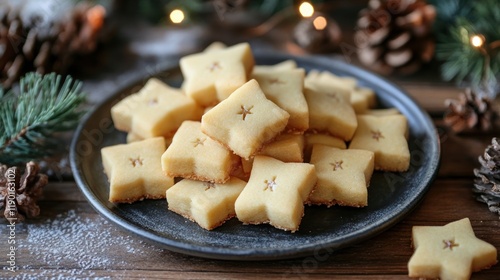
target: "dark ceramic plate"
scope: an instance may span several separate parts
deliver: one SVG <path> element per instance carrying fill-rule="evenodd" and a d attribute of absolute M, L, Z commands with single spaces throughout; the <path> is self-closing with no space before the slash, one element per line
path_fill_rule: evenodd
<path fill-rule="evenodd" d="M 147 77 L 119 90 L 88 115 L 78 128 L 71 147 L 71 161 L 75 179 L 84 194 L 95 209 L 105 217 L 129 231 L 170 250 L 191 255 L 217 259 L 248 260 L 282 259 L 310 255 L 322 257 L 336 249 L 348 246 L 370 238 L 386 230 L 405 217 L 421 200 L 429 187 L 437 172 L 440 156 L 439 139 L 429 116 L 409 97 L 400 88 L 378 76 L 340 61 L 322 57 L 293 57 L 288 55 L 272 53 L 255 53 L 257 64 L 274 64 L 287 59 L 294 59 L 299 65 L 308 71 L 313 69 L 330 71 L 336 74 L 356 77 L 361 85 L 373 88 L 376 92 L 381 107 L 396 107 L 408 118 L 410 133 L 409 147 L 411 152 L 411 165 L 409 171 L 404 173 L 374 172 L 369 189 L 369 206 L 361 209 L 344 207 L 307 207 L 299 231 L 292 233 L 276 229 L 268 225 L 243 225 L 236 219 L 232 219 L 213 231 L 208 231 L 174 213 L 167 210 L 166 200 L 148 201 L 119 205 L 108 202 L 108 182 L 103 170 L 100 153 L 100 148 L 125 142 L 126 134 L 114 129 L 110 116 L 110 109 L 115 103 L 135 90 L 145 82 Z M 179 86 L 183 80 L 178 66 L 166 66 L 154 76 L 161 77 L 170 85 Z"/>

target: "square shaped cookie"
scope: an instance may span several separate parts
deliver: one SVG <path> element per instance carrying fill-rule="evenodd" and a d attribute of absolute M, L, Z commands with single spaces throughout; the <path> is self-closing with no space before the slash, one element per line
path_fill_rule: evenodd
<path fill-rule="evenodd" d="M 234 204 L 237 198 L 245 186 L 246 182 L 234 177 L 233 177 L 223 184 L 219 184 L 185 179 L 177 183 L 166 192 L 167 201 L 169 210 L 181 215 L 190 220 L 195 222 L 204 229 L 211 230 L 221 225 L 226 221 L 235 216 L 235 209 Z"/>
<path fill-rule="evenodd" d="M 254 65 L 254 60 L 249 43 L 242 43 L 233 46 L 221 49 L 213 49 L 209 51 L 190 55 L 181 58 L 180 63 L 180 67 L 185 80 L 183 87 L 187 96 L 191 97 L 199 104 L 203 106 L 210 106 L 225 99 L 238 88 L 248 81 Z"/>
<path fill-rule="evenodd" d="M 317 144 L 313 148 L 310 163 L 314 165 L 318 176 L 318 180 L 314 190 L 309 197 L 308 203 L 313 204 L 321 204 L 329 207 L 336 204 L 344 206 L 363 207 L 368 205 L 368 193 L 367 189 L 374 169 L 374 153 L 370 151 L 360 150 L 344 150 Z"/>
<path fill-rule="evenodd" d="M 349 95 L 336 90 L 327 91 L 326 89 L 319 91 L 306 89 L 304 93 L 309 109 L 309 129 L 314 132 L 326 132 L 332 135 L 347 141 L 351 140 L 357 127 L 357 121 L 355 113 L 349 100 Z"/>
<path fill-rule="evenodd" d="M 400 172 L 408 170 L 410 163 L 410 154 L 406 137 L 408 126 L 406 118 L 402 115 L 376 116 L 358 115 L 358 128 L 349 146 L 349 149 L 359 149 L 371 151 L 375 153 L 375 170 L 398 171 Z"/>
<path fill-rule="evenodd" d="M 245 224 L 257 224 L 268 223 L 279 229 L 295 232 L 299 227 L 304 211 L 304 202 L 309 195 L 315 184 L 317 179 L 314 166 L 306 163 L 285 163 L 269 157 L 259 155 L 255 157 L 252 170 L 249 181 L 235 203 L 235 209 L 238 219 Z"/>
<path fill-rule="evenodd" d="M 165 150 L 165 141 L 163 137 L 156 137 L 129 144 L 123 144 L 106 147 L 101 150 L 102 159 L 104 170 L 107 175 L 110 184 L 109 201 L 115 203 L 130 203 L 144 199 L 164 199 L 166 190 L 172 186 L 174 182 L 172 177 L 167 176 L 162 172 L 160 160 L 161 156 Z"/>
<path fill-rule="evenodd" d="M 202 118 L 201 128 L 204 133 L 227 147 L 240 157 L 247 159 L 253 156 L 262 148 L 263 144 L 273 139 L 285 129 L 289 118 L 289 114 L 274 103 L 266 98 L 257 81 L 251 80 L 239 88 L 228 98 L 217 105 L 205 114 Z"/>
<path fill-rule="evenodd" d="M 174 136 L 172 142 L 161 158 L 161 165 L 164 172 L 170 176 L 175 177 L 181 177 L 196 180 L 223 183 L 229 180 L 230 174 L 234 164 L 234 156 L 229 150 L 200 131 L 201 123 L 192 121 L 185 121 Z"/>
<path fill-rule="evenodd" d="M 267 98 L 286 111 L 290 114 L 290 117 L 287 125 L 286 130 L 290 132 L 296 132 L 301 133 L 307 130 L 309 126 L 309 113 L 307 103 L 304 97 L 303 91 L 304 77 L 305 73 L 303 69 L 291 69 L 289 70 L 262 70 L 254 71 L 251 77 L 257 81 Z"/>
<path fill-rule="evenodd" d="M 167 137 L 171 137 L 175 132 L 184 120 L 199 120 L 204 110 L 199 106 L 190 98 L 186 96 L 178 89 L 172 88 L 155 78 L 151 78 L 140 91 L 127 97 L 111 108 L 111 115 L 116 129 L 123 131 L 130 132 L 143 139 L 160 136 Z"/>

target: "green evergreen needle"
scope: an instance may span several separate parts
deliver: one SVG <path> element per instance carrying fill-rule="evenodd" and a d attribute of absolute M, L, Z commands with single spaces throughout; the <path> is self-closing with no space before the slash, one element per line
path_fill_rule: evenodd
<path fill-rule="evenodd" d="M 85 101 L 85 96 L 82 92 L 81 82 L 75 81 L 69 76 L 64 79 L 60 76 L 53 73 L 45 75 L 34 73 L 28 73 L 21 79 L 18 93 L 12 90 L 5 93 L 0 87 L 0 162 L 9 165 L 16 165 L 31 160 L 39 160 L 43 158 L 53 156 L 61 151 L 60 139 L 57 138 L 56 133 L 72 130 L 77 126 L 79 120 L 84 113 L 82 106 Z"/>

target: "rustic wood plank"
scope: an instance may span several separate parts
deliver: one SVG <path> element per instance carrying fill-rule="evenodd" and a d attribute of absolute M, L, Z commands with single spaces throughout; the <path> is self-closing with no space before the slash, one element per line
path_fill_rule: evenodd
<path fill-rule="evenodd" d="M 415 225 L 441 225 L 466 217 L 470 217 L 477 236 L 491 243 L 498 248 L 500 244 L 500 235 L 496 234 L 500 223 L 497 215 L 489 212 L 485 205 L 474 200 L 468 181 L 459 179 L 455 180 L 438 179 L 433 185 L 420 206 L 404 220 L 392 228 L 368 241 L 332 253 L 291 260 L 259 262 L 218 261 L 186 256 L 161 249 L 125 232 L 102 218 L 85 202 L 65 201 L 42 201 L 43 216 L 19 228 L 17 240 L 25 246 L 20 249 L 18 265 L 22 269 L 18 272 L 29 275 L 52 275 L 91 274 L 101 277 L 108 275 L 138 277 L 145 275 L 152 278 L 158 277 L 175 278 L 182 274 L 189 278 L 200 279 L 211 279 L 230 278 L 249 279 L 246 275 L 253 274 L 257 277 L 281 278 L 286 276 L 302 278 L 318 278 L 336 276 L 343 279 L 366 279 L 376 277 L 382 278 L 386 275 L 392 275 L 396 278 L 405 276 L 407 272 L 406 264 L 412 253 L 410 246 L 411 227 Z M 475 279 L 487 279 L 496 273 L 500 273 L 500 266 L 495 266 L 491 270 L 475 274 Z M 64 252 L 76 248 L 51 248 L 57 246 L 71 245 L 67 242 L 89 247 L 81 252 Z M 47 236 L 46 244 L 41 243 L 37 245 L 31 243 L 42 240 L 35 234 Z M 49 238 L 62 238 L 60 244 Z M 10 275 L 3 271 L 0 277 Z M 80 231 L 74 237 L 75 229 Z M 102 238 L 109 239 L 105 243 Z M 81 258 L 75 261 L 75 256 Z"/>

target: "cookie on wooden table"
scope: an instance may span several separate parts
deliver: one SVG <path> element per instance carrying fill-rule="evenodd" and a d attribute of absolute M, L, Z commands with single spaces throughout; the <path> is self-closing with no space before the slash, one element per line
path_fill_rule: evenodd
<path fill-rule="evenodd" d="M 310 204 L 326 205 L 329 207 L 336 204 L 344 206 L 360 207 L 364 207 L 368 205 L 368 193 L 367 189 L 374 169 L 374 153 L 370 151 L 360 150 L 345 150 L 316 144 L 313 148 L 310 163 L 314 165 L 318 176 L 318 180 L 314 190 L 309 197 L 308 202 Z"/>
<path fill-rule="evenodd" d="M 255 157 L 251 174 L 248 182 L 235 203 L 235 210 L 238 219 L 245 224 L 257 224 L 268 223 L 277 228 L 294 232 L 299 228 L 304 212 L 304 202 L 309 195 L 315 184 L 317 179 L 314 166 L 306 163 L 287 163 L 268 157 L 259 155 Z"/>
<path fill-rule="evenodd" d="M 101 150 L 102 160 L 105 173 L 107 174 L 110 185 L 109 201 L 115 203 L 130 203 L 144 199 L 164 199 L 166 190 L 172 186 L 174 182 L 172 177 L 167 176 L 162 172 L 160 160 L 161 156 L 165 150 L 165 140 L 161 137 L 156 137 L 129 144 L 123 144 L 106 147 Z"/>
<path fill-rule="evenodd" d="M 326 132 L 343 140 L 348 141 L 352 138 L 357 127 L 357 121 L 355 113 L 349 100 L 349 95 L 336 90 L 327 91 L 327 88 L 321 91 L 306 89 L 304 93 L 309 109 L 309 129 L 314 132 Z"/>
<path fill-rule="evenodd" d="M 184 120 L 199 120 L 204 110 L 199 106 L 190 98 L 186 96 L 178 89 L 172 88 L 155 78 L 151 78 L 139 92 L 131 95 L 122 100 L 110 109 L 115 128 L 122 131 L 130 132 L 142 139 L 150 138 L 159 136 L 168 137 L 172 136 Z"/>
<path fill-rule="evenodd" d="M 249 43 L 242 43 L 227 48 L 194 54 L 183 57 L 180 61 L 180 67 L 185 80 L 183 87 L 187 96 L 191 97 L 199 104 L 203 106 L 211 106 L 225 99 L 238 88 L 247 82 L 254 65 L 254 60 Z"/>
<path fill-rule="evenodd" d="M 175 177 L 181 177 L 196 180 L 223 183 L 229 180 L 231 171 L 234 165 L 234 155 L 222 145 L 201 132 L 201 122 L 185 121 L 181 126 L 173 138 L 172 143 L 161 157 L 161 165 L 164 172 L 170 176 Z"/>
<path fill-rule="evenodd" d="M 290 116 L 286 129 L 287 131 L 292 132 L 301 133 L 307 130 L 309 126 L 309 113 L 308 106 L 303 93 L 304 77 L 305 73 L 303 69 L 292 69 L 290 70 L 266 70 L 254 71 L 251 77 L 257 81 L 267 98 L 284 110 L 288 112 Z"/>
<path fill-rule="evenodd" d="M 177 183 L 166 192 L 166 196 L 169 210 L 181 215 L 190 220 L 195 222 L 204 229 L 211 230 L 221 225 L 226 221 L 235 216 L 235 209 L 234 204 L 237 198 L 245 186 L 246 182 L 232 176 L 226 183 L 221 184 L 184 179 Z"/>
<path fill-rule="evenodd" d="M 432 279 L 451 280 L 463 280 L 470 279 L 471 273 L 477 271 L 488 268 L 497 263 L 497 249 L 490 244 L 482 240 L 478 239 L 475 235 L 469 219 L 466 218 L 450 223 L 444 226 L 414 226 L 412 229 L 412 243 L 415 251 L 408 263 L 409 277 Z"/>
<path fill-rule="evenodd" d="M 205 114 L 202 118 L 201 128 L 204 133 L 221 143 L 242 158 L 248 159 L 256 154 L 262 147 L 267 142 L 273 139 L 285 129 L 290 115 L 274 103 L 266 98 L 257 81 L 251 80 L 239 88 L 228 98 L 217 105 Z"/>
<path fill-rule="evenodd" d="M 408 129 L 407 119 L 402 115 L 376 116 L 358 115 L 358 128 L 349 146 L 349 149 L 359 149 L 371 151 L 375 153 L 375 170 L 396 171 L 400 172 L 408 170 L 410 163 L 410 154 L 406 136 Z"/>

